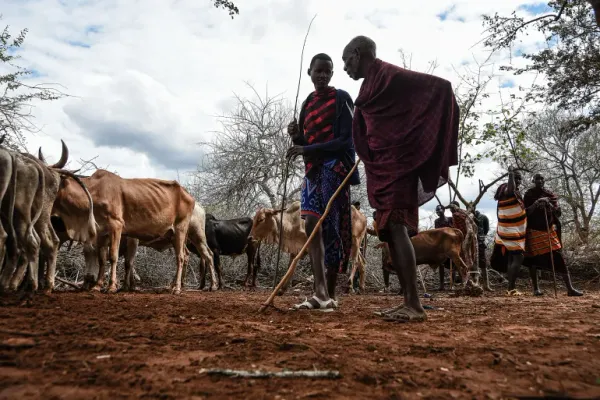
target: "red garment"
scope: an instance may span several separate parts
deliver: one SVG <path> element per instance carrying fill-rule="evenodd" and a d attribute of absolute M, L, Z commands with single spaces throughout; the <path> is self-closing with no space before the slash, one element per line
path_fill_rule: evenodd
<path fill-rule="evenodd" d="M 307 145 L 319 143 L 325 143 L 334 139 L 334 133 L 333 126 L 336 115 L 336 96 L 337 92 L 334 87 L 329 87 L 326 91 L 322 92 L 315 91 L 306 105 L 304 125 L 304 134 Z M 322 165 L 324 159 L 313 157 L 307 157 L 305 164 L 305 173 L 308 177 L 311 169 Z"/>
<path fill-rule="evenodd" d="M 376 210 L 375 216 L 375 220 L 377 227 L 378 238 L 383 242 L 389 242 L 390 237 L 389 232 L 389 224 L 397 224 L 406 226 L 410 237 L 414 236 L 418 234 L 418 224 L 419 220 L 418 213 L 418 206 L 410 209 Z"/>
<path fill-rule="evenodd" d="M 437 189 L 448 181 L 449 167 L 458 164 L 458 143 L 459 109 L 452 88 L 451 83 L 441 78 L 404 69 L 377 59 L 371 67 L 360 89 L 353 121 L 353 136 L 356 152 L 364 163 L 367 179 L 367 188 L 370 205 L 377 210 L 410 209 L 421 205 L 432 199 Z"/>

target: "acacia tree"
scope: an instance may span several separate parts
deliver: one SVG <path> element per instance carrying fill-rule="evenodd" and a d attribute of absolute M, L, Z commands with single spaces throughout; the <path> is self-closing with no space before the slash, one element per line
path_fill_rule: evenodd
<path fill-rule="evenodd" d="M 235 15 L 239 14 L 239 10 L 237 6 L 231 1 L 227 0 L 212 0 L 215 2 L 213 3 L 216 8 L 222 8 L 228 11 L 232 19 L 233 19 Z"/>
<path fill-rule="evenodd" d="M 0 63 L 2 70 L 7 72 L 0 75 L 0 136 L 6 135 L 3 145 L 13 149 L 25 149 L 25 132 L 39 132 L 33 121 L 32 110 L 36 101 L 52 101 L 67 95 L 48 84 L 31 84 L 25 81 L 33 72 L 16 64 L 19 56 L 15 54 L 22 45 L 27 33 L 27 29 L 22 30 L 14 39 L 10 33 L 7 25 L 0 34 Z"/>
<path fill-rule="evenodd" d="M 283 195 L 284 175 L 287 161 L 284 156 L 290 145 L 290 140 L 287 134 L 287 126 L 292 119 L 293 110 L 289 103 L 279 96 L 261 95 L 250 85 L 254 98 L 245 98 L 235 95 L 237 103 L 231 111 L 218 117 L 221 129 L 215 133 L 212 141 L 199 143 L 208 150 L 196 174 L 197 194 L 204 205 L 218 209 L 221 214 L 251 214 L 259 207 L 267 206 L 273 208 L 280 207 Z M 303 172 L 301 159 L 297 159 L 289 165 L 286 198 L 286 204 L 298 198 Z"/>
<path fill-rule="evenodd" d="M 561 199 L 567 206 L 562 208 L 563 212 L 563 223 L 572 225 L 577 236 L 582 243 L 587 243 L 594 219 L 598 212 L 598 202 L 600 198 L 600 129 L 597 125 L 578 133 L 566 129 L 575 116 L 570 113 L 553 108 L 546 110 L 534 118 L 528 119 L 526 127 L 526 143 L 530 150 L 528 156 L 524 160 L 530 170 L 542 173 L 547 180 L 547 184 Z"/>
<path fill-rule="evenodd" d="M 544 35 L 546 46 L 538 51 L 521 54 L 524 58 L 530 61 L 526 66 L 518 68 L 508 65 L 501 68 L 518 75 L 527 72 L 543 73 L 547 80 L 547 84 L 534 86 L 531 98 L 555 105 L 565 110 L 575 110 L 586 109 L 586 113 L 573 114 L 574 119 L 569 127 L 583 129 L 600 120 L 600 29 L 596 23 L 588 0 L 554 0 L 548 2 L 548 8 L 553 11 L 529 20 L 513 12 L 510 16 L 492 15 L 484 15 L 484 24 L 487 28 L 488 35 L 484 41 L 485 46 L 493 50 L 506 49 L 512 50 L 517 46 L 520 37 L 536 30 Z"/>

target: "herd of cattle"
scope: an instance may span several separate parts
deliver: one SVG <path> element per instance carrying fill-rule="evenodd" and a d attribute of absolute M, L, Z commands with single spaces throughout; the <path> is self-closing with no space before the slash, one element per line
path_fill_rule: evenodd
<path fill-rule="evenodd" d="M 3 148 L 0 140 L 0 291 L 14 291 L 22 287 L 34 292 L 40 288 L 50 293 L 54 287 L 58 249 L 65 242 L 82 242 L 86 266 L 83 289 L 100 290 L 104 285 L 106 262 L 110 263 L 110 276 L 107 293 L 117 292 L 117 262 L 120 255 L 125 257 L 124 290 L 132 290 L 134 286 L 134 259 L 139 245 L 162 251 L 172 247 L 175 252 L 177 268 L 171 286 L 173 293 L 180 293 L 190 251 L 198 255 L 201 284 L 203 288 L 207 269 L 211 275 L 211 291 L 223 286 L 219 256 L 247 254 L 249 264 L 244 286 L 256 286 L 256 277 L 260 264 L 259 250 L 262 242 L 278 245 L 281 231 L 281 251 L 295 257 L 307 240 L 299 202 L 295 202 L 285 209 L 260 209 L 253 218 L 221 220 L 209 215 L 178 182 L 155 179 L 125 179 L 106 170 L 98 169 L 90 176 L 80 176 L 77 172 L 64 169 L 70 155 L 64 141 L 59 162 L 48 165 L 40 149 L 37 157 Z M 465 279 L 469 269 L 475 269 L 476 265 L 466 266 L 461 257 L 465 245 L 461 231 L 450 228 L 423 231 L 413 239 L 418 263 L 437 266 L 448 258 L 454 262 Z M 360 269 L 360 287 L 364 290 L 365 260 L 360 250 L 367 231 L 367 219 L 359 210 L 352 206 L 352 280 L 356 270 Z"/>

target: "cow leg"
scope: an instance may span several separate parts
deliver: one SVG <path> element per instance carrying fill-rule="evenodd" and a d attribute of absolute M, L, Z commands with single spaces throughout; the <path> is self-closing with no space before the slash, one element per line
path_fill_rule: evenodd
<path fill-rule="evenodd" d="M 444 263 L 438 266 L 439 282 L 439 286 L 438 290 L 440 291 L 444 291 L 445 289 L 445 261 Z"/>
<path fill-rule="evenodd" d="M 54 230 L 49 224 L 45 224 L 44 231 L 41 240 L 42 253 L 47 264 L 47 269 L 45 273 L 45 288 L 44 292 L 47 294 L 51 293 L 54 289 L 54 283 L 56 271 L 57 256 L 60 243 L 60 241 Z M 40 264 L 42 268 L 39 273 L 42 274 L 43 270 L 43 261 Z"/>
<path fill-rule="evenodd" d="M 32 224 L 27 229 L 28 233 L 26 234 L 27 240 L 26 245 L 26 249 L 18 265 L 17 269 L 11 278 L 9 286 L 11 291 L 16 291 L 19 287 L 26 276 L 30 281 L 30 287 L 32 291 L 36 291 L 38 286 L 37 277 L 40 243 L 40 239 Z"/>
<path fill-rule="evenodd" d="M 258 269 L 259 270 L 261 268 L 260 249 L 260 243 L 257 243 L 255 249 L 256 262 L 254 263 L 253 272 L 252 283 L 252 287 L 256 288 L 257 286 L 256 282 Z"/>
<path fill-rule="evenodd" d="M 383 271 L 384 287 L 384 293 L 386 293 L 389 291 L 389 287 L 390 283 L 389 281 L 390 273 L 385 267 L 381 270 Z"/>
<path fill-rule="evenodd" d="M 2 225 L 2 222 L 0 220 L 0 271 L 1 271 L 4 264 L 4 260 L 6 253 L 6 245 L 8 237 L 7 233 L 4 229 Z M 0 198 L 0 205 L 1 203 L 1 196 Z"/>
<path fill-rule="evenodd" d="M 218 280 L 218 289 L 222 289 L 222 269 L 220 259 L 220 252 L 221 251 L 217 250 L 213 252 L 214 256 L 214 267 L 217 274 Z"/>
<path fill-rule="evenodd" d="M 109 255 L 109 259 L 111 266 L 111 273 L 107 293 L 116 293 L 118 289 L 117 278 L 117 266 L 119 255 L 119 249 L 121 237 L 122 229 L 122 224 L 114 220 L 111 227 L 110 241 L 111 239 Z M 179 270 L 179 279 L 182 273 Z"/>
<path fill-rule="evenodd" d="M 176 255 L 177 269 L 174 288 L 173 286 L 172 290 L 173 294 L 180 294 L 182 287 L 182 275 L 183 269 L 185 262 L 186 241 L 187 231 L 189 220 L 188 223 L 182 224 L 176 228 L 174 236 L 174 246 Z"/>
<path fill-rule="evenodd" d="M 83 253 L 85 260 L 85 267 L 84 278 L 82 288 L 84 290 L 92 290 L 96 285 L 97 281 L 99 278 L 99 264 L 97 251 L 89 244 L 85 244 L 83 249 Z"/>
<path fill-rule="evenodd" d="M 359 269 L 359 287 L 362 293 L 366 292 L 365 291 L 366 275 L 366 261 L 362 255 L 363 254 L 359 253 L 357 259 L 358 257 Z"/>
<path fill-rule="evenodd" d="M 96 283 L 92 289 L 92 290 L 97 291 L 101 291 L 104 286 L 105 277 L 107 260 L 109 257 L 108 252 L 110 247 L 98 245 L 97 258 L 96 258 L 98 265 L 98 274 Z"/>
<path fill-rule="evenodd" d="M 483 240 L 478 240 L 478 247 L 479 245 L 478 252 L 479 268 L 481 272 L 481 276 L 483 280 L 483 286 L 484 290 L 488 291 L 492 291 L 489 285 L 489 280 L 487 268 L 486 250 L 485 241 Z"/>
<path fill-rule="evenodd" d="M 246 248 L 247 260 L 247 274 L 244 283 L 244 287 L 247 288 L 250 286 L 249 282 L 253 273 L 254 267 L 254 249 L 252 244 L 250 243 L 249 242 Z"/>
<path fill-rule="evenodd" d="M 134 268 L 134 263 L 139 241 L 136 239 L 127 239 L 127 247 L 125 257 L 125 268 L 124 291 L 135 291 Z"/>
<path fill-rule="evenodd" d="M 206 266 L 203 258 L 201 257 L 199 261 L 198 270 L 198 276 L 200 280 L 199 285 L 199 290 L 203 290 L 205 286 L 206 268 Z"/>

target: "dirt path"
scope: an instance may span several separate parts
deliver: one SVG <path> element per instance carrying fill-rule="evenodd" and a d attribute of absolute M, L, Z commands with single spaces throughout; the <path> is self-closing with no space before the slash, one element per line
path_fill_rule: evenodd
<path fill-rule="evenodd" d="M 270 310 L 265 314 L 257 314 L 257 309 L 268 293 L 230 292 L 212 293 L 188 292 L 180 296 L 146 293 L 142 294 L 56 293 L 52 298 L 36 297 L 32 307 L 18 307 L 14 298 L 3 298 L 0 316 L 0 399 L 51 398 L 162 398 L 232 398 L 263 399 L 354 398 L 440 399 L 445 398 L 491 399 L 559 393 L 585 398 L 600 398 L 600 308 L 600 294 L 588 292 L 584 298 L 550 297 L 503 298 L 499 294 L 482 298 L 459 298 L 439 297 L 425 304 L 434 306 L 427 323 L 410 325 L 385 323 L 372 314 L 374 310 L 398 304 L 399 297 L 371 295 L 342 297 L 340 310 L 330 314 Z M 334 381 L 301 379 L 246 379 L 208 376 L 198 371 L 208 368 L 289 370 L 312 369 L 341 371 L 342 378 Z M 276 299 L 278 306 L 287 307 L 298 299 L 291 295 Z"/>

